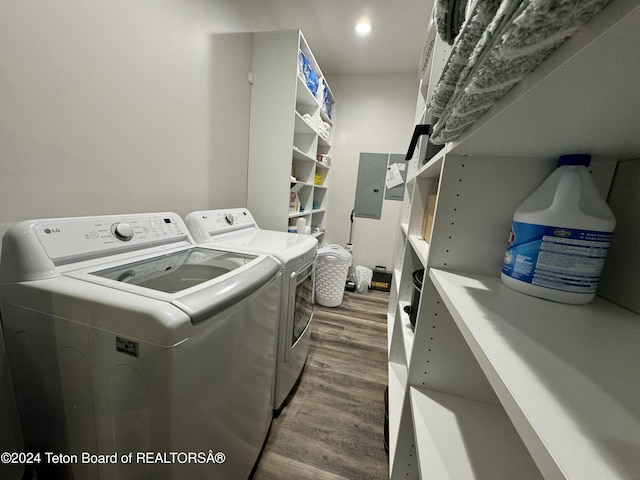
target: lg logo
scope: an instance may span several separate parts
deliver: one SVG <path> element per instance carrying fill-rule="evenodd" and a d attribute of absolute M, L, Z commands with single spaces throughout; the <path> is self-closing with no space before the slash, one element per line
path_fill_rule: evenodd
<path fill-rule="evenodd" d="M 44 228 L 44 233 L 49 234 L 55 233 L 59 233 L 62 231 L 58 228 L 57 228 L 49 229 L 51 228 L 46 228 L 45 230 Z"/>

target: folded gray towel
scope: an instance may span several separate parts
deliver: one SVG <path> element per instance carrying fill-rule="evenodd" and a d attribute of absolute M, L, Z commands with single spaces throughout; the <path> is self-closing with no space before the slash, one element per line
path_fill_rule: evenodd
<path fill-rule="evenodd" d="M 466 9 L 468 0 L 436 0 L 435 7 L 435 20 L 436 30 L 441 39 L 449 44 L 453 44 L 455 39 L 459 33 L 464 22 Z"/>
<path fill-rule="evenodd" d="M 470 72 L 469 61 L 478 43 L 497 12 L 502 0 L 481 0 L 476 2 L 469 16 L 466 20 L 454 45 L 446 66 L 430 100 L 428 106 L 429 112 L 436 117 L 444 115 L 447 107 L 455 93 L 464 85 Z"/>
<path fill-rule="evenodd" d="M 436 145 L 455 140 L 495 103 L 545 59 L 551 53 L 608 4 L 610 0 L 502 0 L 496 9 L 496 0 L 477 0 L 472 14 L 463 27 L 447 65 L 428 105 L 430 113 L 437 118 L 430 141 Z M 490 21 L 479 35 L 478 29 L 494 11 Z M 472 53 L 468 54 L 470 45 L 474 45 Z"/>

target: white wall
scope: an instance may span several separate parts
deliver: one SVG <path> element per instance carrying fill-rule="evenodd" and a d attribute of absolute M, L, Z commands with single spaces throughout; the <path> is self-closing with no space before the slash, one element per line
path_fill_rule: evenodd
<path fill-rule="evenodd" d="M 0 0 L 0 211 L 0 234 L 15 221 L 33 218 L 172 210 L 182 215 L 194 209 L 246 205 L 246 139 L 235 125 L 220 121 L 225 115 L 213 65 L 216 50 L 211 33 L 249 30 L 257 25 L 248 23 L 244 1 L 222 0 L 96 0 L 74 1 Z M 231 132 L 235 132 L 238 149 L 216 149 L 216 140 Z M 248 114 L 248 104 L 226 106 Z"/>
<path fill-rule="evenodd" d="M 335 134 L 333 138 L 332 165 L 331 170 L 326 242 L 344 245 L 349 240 L 350 214 L 354 206 L 359 157 L 361 152 L 406 154 L 413 130 L 418 86 L 417 74 L 404 75 L 346 76 L 328 77 L 328 82 L 337 101 Z M 391 269 L 401 201 L 384 200 L 380 220 L 355 218 L 352 237 L 354 265 L 362 265 L 372 268 L 379 264 Z"/>
<path fill-rule="evenodd" d="M 213 34 L 274 29 L 268 15 L 257 15 L 248 0 L 145 0 L 77 1 L 0 0 L 0 234 L 14 222 L 31 218 L 143 212 L 167 210 L 183 215 L 192 210 L 246 205 L 247 133 L 243 123 L 248 119 L 247 85 L 237 81 L 237 97 L 221 96 L 231 75 L 219 75 L 221 66 L 236 68 L 238 79 L 243 79 L 246 66 L 228 62 Z M 329 78 L 338 103 L 327 242 L 346 244 L 360 152 L 405 152 L 412 131 L 417 81 L 414 75 L 362 77 L 349 76 Z M 357 261 L 364 265 L 390 264 L 399 202 L 385 201 L 381 221 L 357 219 L 353 229 Z M 244 51 L 250 46 L 237 44 Z"/>

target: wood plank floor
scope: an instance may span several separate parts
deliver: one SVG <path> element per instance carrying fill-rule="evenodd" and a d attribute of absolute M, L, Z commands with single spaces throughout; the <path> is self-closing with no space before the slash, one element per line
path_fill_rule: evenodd
<path fill-rule="evenodd" d="M 388 293 L 370 291 L 364 294 L 346 292 L 343 302 L 339 307 L 329 308 L 316 305 L 312 327 L 312 343 L 307 361 L 296 391 L 278 417 L 274 419 L 262 454 L 253 476 L 252 480 L 281 480 L 285 479 L 328 480 L 388 479 L 388 459 L 383 444 L 384 392 L 387 382 L 387 332 L 386 317 Z"/>

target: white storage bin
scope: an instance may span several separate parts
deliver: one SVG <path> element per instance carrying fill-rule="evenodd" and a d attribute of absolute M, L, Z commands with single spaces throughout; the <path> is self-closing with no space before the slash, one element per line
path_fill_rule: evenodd
<path fill-rule="evenodd" d="M 348 251 L 339 245 L 334 244 L 318 249 L 315 284 L 315 297 L 318 304 L 328 307 L 335 307 L 341 305 L 343 298 L 345 285 L 352 256 Z"/>

